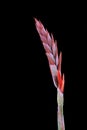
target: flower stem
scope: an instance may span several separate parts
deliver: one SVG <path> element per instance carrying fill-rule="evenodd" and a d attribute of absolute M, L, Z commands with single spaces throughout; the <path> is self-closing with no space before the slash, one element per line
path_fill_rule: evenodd
<path fill-rule="evenodd" d="M 58 130 L 65 130 L 64 122 L 63 109 L 64 108 L 58 107 Z"/>
<path fill-rule="evenodd" d="M 63 109 L 63 94 L 59 91 L 58 90 L 57 98 L 58 108 L 57 115 L 58 129 L 59 130 L 65 130 L 64 120 Z"/>

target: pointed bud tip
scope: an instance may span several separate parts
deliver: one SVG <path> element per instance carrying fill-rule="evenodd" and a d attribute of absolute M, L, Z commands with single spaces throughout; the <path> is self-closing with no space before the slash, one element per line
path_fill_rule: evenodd
<path fill-rule="evenodd" d="M 33 18 L 36 23 L 37 21 L 37 20 L 34 16 Z"/>

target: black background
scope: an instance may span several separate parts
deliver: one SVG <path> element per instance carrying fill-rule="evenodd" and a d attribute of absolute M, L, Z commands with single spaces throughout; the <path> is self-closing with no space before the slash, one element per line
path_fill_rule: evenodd
<path fill-rule="evenodd" d="M 85 116 L 87 116 L 86 109 L 86 77 L 85 75 L 87 71 L 86 55 L 87 50 L 86 46 L 87 40 L 87 25 L 84 12 L 74 10 L 69 8 L 67 11 L 63 7 L 60 9 L 51 8 L 47 10 L 44 8 L 43 14 L 38 7 L 40 13 L 30 15 L 30 10 L 24 6 L 12 9 L 6 12 L 4 16 L 5 20 L 3 20 L 4 24 L 3 32 L 8 36 L 3 39 L 4 51 L 6 52 L 4 60 L 4 75 L 7 80 L 3 83 L 3 87 L 5 82 L 8 87 L 4 87 L 4 93 L 6 96 L 4 103 L 5 107 L 4 106 L 4 111 L 5 115 L 3 119 L 7 122 L 6 127 L 11 128 L 20 128 L 29 129 L 30 125 L 32 130 L 34 126 L 36 129 L 40 129 L 57 130 L 57 124 L 56 120 L 57 120 L 56 112 L 57 108 L 56 93 L 56 89 L 54 86 L 50 72 L 47 59 L 42 45 L 38 34 L 36 30 L 34 21 L 33 17 L 35 17 L 43 23 L 50 33 L 53 33 L 54 38 L 58 41 L 58 47 L 59 53 L 61 50 L 63 54 L 62 71 L 65 75 L 64 103 L 64 110 L 65 122 L 66 130 L 76 130 L 80 128 L 83 130 L 87 129 Z M 37 8 L 33 8 L 33 11 L 36 12 Z M 4 44 L 4 40 L 6 40 L 8 44 Z"/>

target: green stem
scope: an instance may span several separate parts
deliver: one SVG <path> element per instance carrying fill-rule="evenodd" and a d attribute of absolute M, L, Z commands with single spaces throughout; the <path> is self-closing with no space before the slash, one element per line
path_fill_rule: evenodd
<path fill-rule="evenodd" d="M 60 91 L 58 91 L 57 98 L 58 107 L 57 118 L 58 126 L 58 130 L 65 130 L 64 120 L 63 109 L 63 95 L 64 94 L 60 93 Z"/>
<path fill-rule="evenodd" d="M 60 105 L 58 108 L 58 130 L 65 130 L 64 122 L 63 109 Z"/>

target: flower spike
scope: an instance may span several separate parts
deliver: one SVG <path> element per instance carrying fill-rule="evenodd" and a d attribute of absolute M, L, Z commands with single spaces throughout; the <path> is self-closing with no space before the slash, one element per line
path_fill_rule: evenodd
<path fill-rule="evenodd" d="M 61 71 L 62 56 L 62 52 L 60 52 L 59 58 L 58 55 L 57 41 L 55 41 L 53 36 L 52 34 L 50 35 L 48 31 L 44 28 L 43 24 L 35 18 L 34 17 L 36 28 L 38 32 L 44 48 L 45 50 L 46 55 L 49 63 L 50 70 L 52 75 L 52 80 L 53 78 L 54 85 L 57 89 L 57 99 L 58 109 L 57 114 L 58 126 L 58 130 L 65 130 L 64 122 L 63 111 L 63 100 L 64 84 L 64 73 L 62 76 Z"/>

